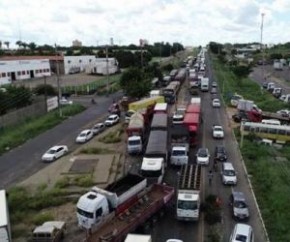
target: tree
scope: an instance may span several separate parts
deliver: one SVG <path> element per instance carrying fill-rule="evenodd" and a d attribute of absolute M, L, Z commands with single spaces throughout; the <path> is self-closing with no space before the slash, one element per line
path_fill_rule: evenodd
<path fill-rule="evenodd" d="M 34 52 L 36 48 L 36 44 L 34 42 L 30 42 L 28 45 L 29 48 L 32 53 L 34 53 Z"/>
<path fill-rule="evenodd" d="M 133 98 L 139 98 L 143 97 L 148 94 L 151 88 L 151 81 L 147 74 L 142 71 L 141 69 L 135 67 L 129 69 L 123 73 L 120 79 L 120 85 L 127 95 Z"/>
<path fill-rule="evenodd" d="M 130 51 L 125 51 L 121 50 L 115 53 L 115 58 L 117 59 L 120 68 L 126 68 L 132 66 L 136 66 L 136 56 Z"/>
<path fill-rule="evenodd" d="M 57 92 L 54 87 L 48 84 L 39 84 L 41 85 L 37 85 L 34 89 L 34 93 L 37 95 L 42 95 L 53 96 L 57 95 Z"/>
<path fill-rule="evenodd" d="M 2 49 L 2 41 L 0 41 L 0 49 Z"/>
<path fill-rule="evenodd" d="M 17 40 L 15 44 L 19 46 L 18 47 L 19 49 L 22 45 L 22 41 L 18 40 L 18 42 Z"/>
<path fill-rule="evenodd" d="M 232 67 L 232 70 L 234 74 L 238 77 L 242 78 L 247 77 L 250 73 L 252 71 L 250 66 L 236 66 Z"/>
<path fill-rule="evenodd" d="M 9 41 L 5 41 L 4 43 L 6 46 L 8 50 L 9 48 L 10 42 Z"/>
<path fill-rule="evenodd" d="M 209 45 L 209 47 L 212 53 L 217 54 L 219 54 L 222 50 L 223 49 L 223 45 L 219 43 L 214 42 L 210 42 Z"/>

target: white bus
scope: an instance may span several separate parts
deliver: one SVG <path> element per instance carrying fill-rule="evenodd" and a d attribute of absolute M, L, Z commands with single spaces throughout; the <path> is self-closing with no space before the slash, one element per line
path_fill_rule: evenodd
<path fill-rule="evenodd" d="M 7 242 L 12 242 L 10 227 L 9 214 L 7 199 L 5 190 L 0 190 L 0 241 Z"/>

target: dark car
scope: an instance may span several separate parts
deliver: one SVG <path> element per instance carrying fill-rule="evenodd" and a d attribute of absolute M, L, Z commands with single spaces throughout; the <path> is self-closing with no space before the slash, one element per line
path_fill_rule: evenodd
<path fill-rule="evenodd" d="M 262 85 L 262 87 L 266 89 L 268 86 L 268 82 L 263 82 Z"/>
<path fill-rule="evenodd" d="M 234 219 L 239 220 L 248 220 L 250 215 L 249 212 L 249 208 L 245 198 L 244 193 L 236 191 L 233 191 L 231 195 L 230 196 L 230 200 L 229 202 L 231 209 L 232 214 Z"/>
<path fill-rule="evenodd" d="M 215 159 L 221 161 L 226 161 L 227 159 L 227 154 L 226 150 L 224 146 L 218 145 L 217 147 L 216 145 L 215 152 Z"/>
<path fill-rule="evenodd" d="M 213 87 L 212 86 L 210 93 L 213 94 L 217 94 L 217 88 Z"/>

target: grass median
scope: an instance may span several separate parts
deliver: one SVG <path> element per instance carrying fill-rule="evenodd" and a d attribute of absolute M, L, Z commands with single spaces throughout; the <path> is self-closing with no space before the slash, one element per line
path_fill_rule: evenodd
<path fill-rule="evenodd" d="M 38 135 L 60 123 L 67 118 L 81 112 L 86 108 L 78 104 L 74 104 L 62 107 L 62 117 L 59 116 L 58 110 L 53 111 L 46 114 L 40 117 L 28 119 L 23 123 L 13 126 L 4 129 L 0 131 L 0 155 L 24 143 L 28 140 L 37 136 Z"/>

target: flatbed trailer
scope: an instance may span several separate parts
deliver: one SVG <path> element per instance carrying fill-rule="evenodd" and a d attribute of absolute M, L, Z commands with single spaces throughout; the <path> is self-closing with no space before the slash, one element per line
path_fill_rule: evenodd
<path fill-rule="evenodd" d="M 160 211 L 170 202 L 174 195 L 174 188 L 169 186 L 158 184 L 154 184 L 146 189 L 138 195 L 138 200 L 133 204 L 125 211 L 121 214 L 117 215 L 114 212 L 110 214 L 110 218 L 108 218 L 106 223 L 97 230 L 90 235 L 88 241 L 91 242 L 123 242 L 127 234 L 134 231 L 138 227 L 143 224 L 147 221 L 155 214 Z"/>

